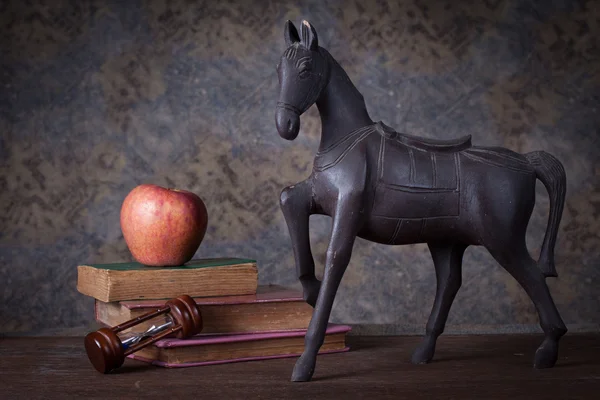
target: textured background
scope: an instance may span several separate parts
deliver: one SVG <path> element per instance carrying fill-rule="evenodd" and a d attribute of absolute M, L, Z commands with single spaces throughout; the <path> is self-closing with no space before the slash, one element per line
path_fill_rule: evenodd
<path fill-rule="evenodd" d="M 139 183 L 152 183 L 191 190 L 202 196 L 209 208 L 210 228 L 196 256 L 244 256 L 258 259 L 261 283 L 276 283 L 298 288 L 287 230 L 278 205 L 279 190 L 308 176 L 319 137 L 318 113 L 314 107 L 303 117 L 301 132 L 295 143 L 286 142 L 275 133 L 274 114 L 278 88 L 275 67 L 284 49 L 283 26 L 285 19 L 312 21 L 320 36 L 320 41 L 344 67 L 364 95 L 372 117 L 407 133 L 441 139 L 472 133 L 475 144 L 504 146 L 519 152 L 546 150 L 563 161 L 568 177 L 567 200 L 555 255 L 559 277 L 548 281 L 558 307 L 571 330 L 600 330 L 600 7 L 597 2 L 491 0 L 455 1 L 424 0 L 352 2 L 330 1 L 70 1 L 0 1 L 0 333 L 79 333 L 91 325 L 93 302 L 76 291 L 76 264 L 130 260 L 119 226 L 119 208 L 126 194 Z M 357 324 L 356 332 L 387 333 L 422 333 L 436 290 L 432 261 L 425 245 L 393 247 L 372 244 L 359 239 L 333 309 L 332 321 Z M 463 284 L 449 317 L 449 332 L 538 330 L 536 313 L 523 290 L 483 249 L 469 248 L 465 254 Z M 538 183 L 538 200 L 528 233 L 529 250 L 537 257 L 546 224 L 549 198 Z M 313 217 L 312 240 L 320 274 L 331 224 L 327 217 Z"/>

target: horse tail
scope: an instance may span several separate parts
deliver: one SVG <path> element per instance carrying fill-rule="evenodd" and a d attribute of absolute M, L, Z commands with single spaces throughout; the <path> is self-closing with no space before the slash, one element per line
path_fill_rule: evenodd
<path fill-rule="evenodd" d="M 535 151 L 524 155 L 535 171 L 537 177 L 543 184 L 548 192 L 550 205 L 548 222 L 538 263 L 538 265 L 545 277 L 557 277 L 554 259 L 554 250 L 560 222 L 565 202 L 566 186 L 566 176 L 564 168 L 560 161 L 549 153 L 542 151 Z"/>

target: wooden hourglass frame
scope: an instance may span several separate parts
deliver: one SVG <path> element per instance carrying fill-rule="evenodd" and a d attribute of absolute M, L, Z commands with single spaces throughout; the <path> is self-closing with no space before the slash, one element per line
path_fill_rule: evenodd
<path fill-rule="evenodd" d="M 194 300 L 189 295 L 183 295 L 165 302 L 165 306 L 110 328 L 102 328 L 94 332 L 89 333 L 85 338 L 85 348 L 89 359 L 95 369 L 102 373 L 107 373 L 121 366 L 127 356 L 165 337 L 172 335 L 180 339 L 187 338 L 198 333 L 202 330 L 202 318 L 199 310 Z M 118 334 L 128 329 L 163 315 L 170 316 L 171 321 L 162 325 L 155 329 L 142 333 L 132 341 L 133 345 L 130 345 L 121 339 Z"/>

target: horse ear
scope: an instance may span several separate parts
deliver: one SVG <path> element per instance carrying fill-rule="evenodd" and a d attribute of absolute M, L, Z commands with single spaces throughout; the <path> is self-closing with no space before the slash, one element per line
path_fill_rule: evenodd
<path fill-rule="evenodd" d="M 284 32 L 284 36 L 286 44 L 288 47 L 295 43 L 300 42 L 300 38 L 297 30 L 293 23 L 289 20 L 287 20 L 285 24 Z"/>
<path fill-rule="evenodd" d="M 318 39 L 316 31 L 312 25 L 307 21 L 303 19 L 301 28 L 302 42 L 306 48 L 314 51 L 318 50 Z"/>

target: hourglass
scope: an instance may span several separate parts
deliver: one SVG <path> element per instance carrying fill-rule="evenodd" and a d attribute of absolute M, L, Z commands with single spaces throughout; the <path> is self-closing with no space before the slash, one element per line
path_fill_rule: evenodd
<path fill-rule="evenodd" d="M 166 302 L 164 306 L 118 325 L 111 328 L 102 328 L 94 332 L 89 333 L 85 338 L 85 347 L 88 357 L 95 369 L 102 373 L 107 373 L 119 367 L 123 364 L 125 357 L 172 334 L 179 339 L 187 338 L 198 333 L 202 330 L 202 318 L 199 310 L 193 299 L 186 294 Z M 134 327 L 149 320 L 150 327 L 146 330 L 136 331 Z"/>

